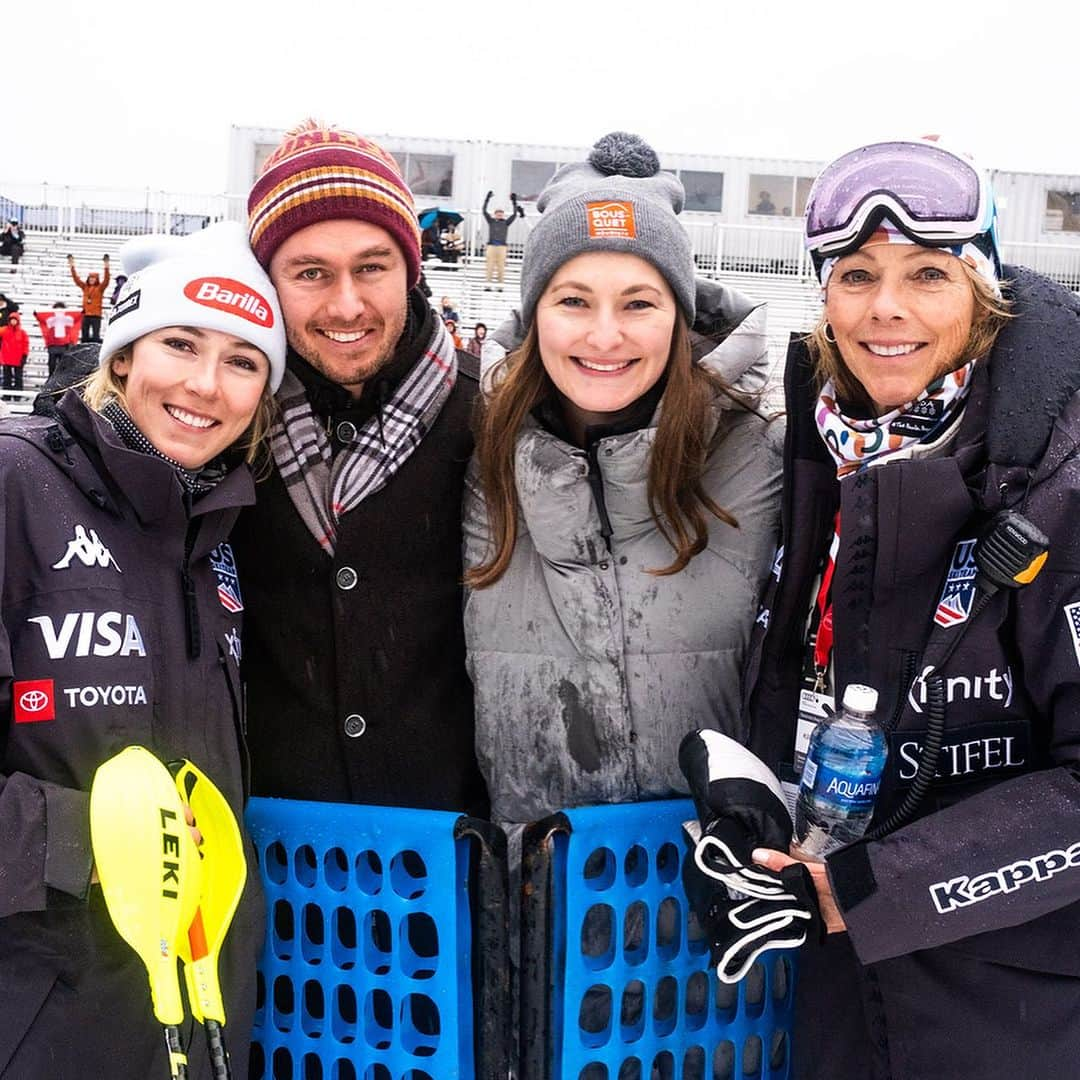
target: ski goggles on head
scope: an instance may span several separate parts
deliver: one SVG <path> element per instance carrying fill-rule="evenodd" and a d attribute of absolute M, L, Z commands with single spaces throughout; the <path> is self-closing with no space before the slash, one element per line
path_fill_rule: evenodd
<path fill-rule="evenodd" d="M 877 143 L 851 151 L 830 163 L 814 182 L 806 205 L 805 246 L 816 257 L 846 254 L 859 248 L 886 216 L 912 241 L 930 247 L 953 247 L 989 233 L 992 241 L 995 213 L 993 197 L 987 177 L 968 160 L 932 142 L 915 140 Z"/>

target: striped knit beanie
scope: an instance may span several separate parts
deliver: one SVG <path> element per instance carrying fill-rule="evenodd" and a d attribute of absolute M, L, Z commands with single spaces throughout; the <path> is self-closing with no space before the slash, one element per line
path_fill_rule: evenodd
<path fill-rule="evenodd" d="M 266 162 L 248 197 L 249 240 L 259 263 L 268 268 L 274 252 L 294 232 L 321 221 L 347 219 L 365 221 L 383 228 L 395 239 L 406 261 L 409 289 L 417 283 L 420 270 L 420 234 L 412 196 L 393 157 L 376 143 L 353 133 L 309 120 L 288 132 Z"/>

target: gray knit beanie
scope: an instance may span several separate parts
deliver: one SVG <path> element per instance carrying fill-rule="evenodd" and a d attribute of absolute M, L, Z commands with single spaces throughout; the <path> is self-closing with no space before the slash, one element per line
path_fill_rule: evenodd
<path fill-rule="evenodd" d="M 638 136 L 616 131 L 598 140 L 585 162 L 560 167 L 541 193 L 536 203 L 541 216 L 526 241 L 521 275 L 522 319 L 527 327 L 532 321 L 537 301 L 557 269 L 574 256 L 590 251 L 609 251 L 635 254 L 653 264 L 663 274 L 691 325 L 695 316 L 695 269 L 689 236 L 675 216 L 683 209 L 685 194 L 682 183 L 673 174 L 661 172 L 657 153 Z"/>

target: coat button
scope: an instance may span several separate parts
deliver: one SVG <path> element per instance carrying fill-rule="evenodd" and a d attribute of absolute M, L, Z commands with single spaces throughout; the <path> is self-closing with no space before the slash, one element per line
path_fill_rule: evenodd
<path fill-rule="evenodd" d="M 350 445 L 355 439 L 357 435 L 357 428 L 353 422 L 346 420 L 337 424 L 335 430 L 335 436 L 338 442 L 344 446 Z"/>
<path fill-rule="evenodd" d="M 346 735 L 351 738 L 357 738 L 364 734 L 366 727 L 366 722 L 364 718 L 358 714 L 351 714 L 344 720 L 344 730 Z"/>
<path fill-rule="evenodd" d="M 608 561 L 604 561 L 599 564 L 599 569 L 603 571 L 607 571 L 610 565 Z"/>
<path fill-rule="evenodd" d="M 336 584 L 341 590 L 346 591 L 353 589 L 356 585 L 358 581 L 358 576 L 355 570 L 349 566 L 341 566 L 336 573 Z"/>

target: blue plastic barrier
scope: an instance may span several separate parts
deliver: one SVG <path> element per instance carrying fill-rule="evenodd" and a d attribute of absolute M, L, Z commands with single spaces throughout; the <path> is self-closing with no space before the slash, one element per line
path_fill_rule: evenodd
<path fill-rule="evenodd" d="M 278 1080 L 467 1080 L 493 1069 L 478 1067 L 474 1020 L 474 960 L 469 878 L 476 879 L 475 823 L 451 813 L 254 798 L 248 808 L 247 823 L 257 849 L 268 906 L 267 942 L 259 969 L 259 989 L 251 1077 Z"/>
<path fill-rule="evenodd" d="M 572 809 L 529 828 L 522 866 L 525 880 L 522 1027 L 521 1039 L 522 1075 L 529 1080 L 729 1080 L 786 1080 L 791 1071 L 791 1022 L 795 969 L 795 952 L 768 953 L 736 988 L 720 983 L 708 962 L 708 947 L 687 903 L 681 882 L 682 821 L 695 816 L 692 802 L 678 801 Z"/>

